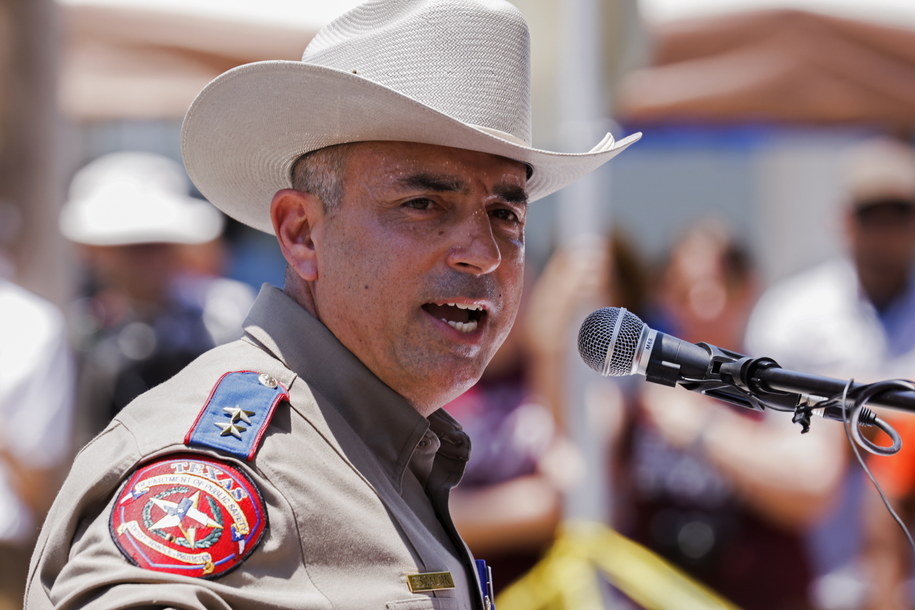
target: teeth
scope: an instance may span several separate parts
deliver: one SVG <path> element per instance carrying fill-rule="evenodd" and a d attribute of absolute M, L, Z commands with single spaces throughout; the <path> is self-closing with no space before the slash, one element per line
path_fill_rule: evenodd
<path fill-rule="evenodd" d="M 463 310 L 482 311 L 482 306 L 475 304 L 468 305 L 455 303 L 449 303 L 437 303 L 438 305 L 445 306 L 452 306 Z"/>
<path fill-rule="evenodd" d="M 439 319 L 444 322 L 459 332 L 466 334 L 472 333 L 478 329 L 479 325 L 479 320 L 472 320 L 465 322 L 459 322 L 450 320 L 443 318 Z M 479 304 L 464 304 L 449 302 L 437 302 L 436 305 L 443 307 L 447 306 L 469 311 L 478 312 L 485 312 L 485 307 Z"/>
<path fill-rule="evenodd" d="M 442 321 L 446 322 L 448 325 L 462 333 L 472 333 L 477 329 L 478 325 L 477 321 L 463 322 L 458 322 L 450 321 L 442 319 Z"/>

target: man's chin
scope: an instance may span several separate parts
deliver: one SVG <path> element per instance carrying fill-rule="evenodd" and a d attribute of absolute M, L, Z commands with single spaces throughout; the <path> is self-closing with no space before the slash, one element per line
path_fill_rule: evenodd
<path fill-rule="evenodd" d="M 474 374 L 456 379 L 452 377 L 447 381 L 435 386 L 436 390 L 435 394 L 423 397 L 406 398 L 417 411 L 426 416 L 445 406 L 469 390 L 478 382 L 482 375 L 483 371 L 481 370 Z"/>

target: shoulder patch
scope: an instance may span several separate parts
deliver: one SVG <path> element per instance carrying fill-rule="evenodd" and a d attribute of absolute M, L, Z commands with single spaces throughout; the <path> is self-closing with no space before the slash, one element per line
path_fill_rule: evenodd
<path fill-rule="evenodd" d="M 185 445 L 217 449 L 243 460 L 252 459 L 266 430 L 277 404 L 288 397 L 286 389 L 271 376 L 250 371 L 228 372 L 220 378 L 184 440 Z"/>
<path fill-rule="evenodd" d="M 208 579 L 222 576 L 242 563 L 259 544 L 267 526 L 267 513 L 260 492 L 244 472 L 227 463 L 196 454 L 178 454 L 159 459 L 137 468 L 122 488 L 110 514 L 109 527 L 114 542 L 129 561 L 143 569 Z"/>

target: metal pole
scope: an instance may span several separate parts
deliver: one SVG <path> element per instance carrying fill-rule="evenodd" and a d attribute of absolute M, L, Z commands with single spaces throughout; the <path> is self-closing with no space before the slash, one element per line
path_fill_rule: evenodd
<path fill-rule="evenodd" d="M 564 0 L 561 4 L 560 68 L 559 73 L 560 141 L 564 150 L 588 150 L 607 130 L 602 95 L 605 90 L 601 46 L 600 42 L 602 19 L 597 0 Z M 566 400 L 568 432 L 584 457 L 585 476 L 566 498 L 565 515 L 567 519 L 584 519 L 602 522 L 609 518 L 607 453 L 600 440 L 596 438 L 586 402 L 586 387 L 595 382 L 594 373 L 579 359 L 576 346 L 569 346 L 569 358 L 566 364 Z M 559 245 L 564 246 L 606 236 L 602 209 L 608 205 L 599 173 L 593 173 L 560 191 L 555 210 Z M 582 318 L 592 304 L 582 303 Z"/>
<path fill-rule="evenodd" d="M 56 4 L 50 0 L 0 0 L 0 89 L 4 97 L 0 106 L 0 249 L 10 257 L 16 279 L 26 287 L 60 304 L 69 297 L 67 277 L 68 273 L 66 245 L 57 230 L 57 214 L 63 191 L 59 177 L 59 154 L 58 135 L 60 131 L 56 100 L 58 22 L 56 16 Z"/>

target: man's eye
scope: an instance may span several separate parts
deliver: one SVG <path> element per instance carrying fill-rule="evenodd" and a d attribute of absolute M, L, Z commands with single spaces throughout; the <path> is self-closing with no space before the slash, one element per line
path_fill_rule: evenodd
<path fill-rule="evenodd" d="M 406 201 L 403 205 L 406 207 L 418 210 L 427 210 L 433 207 L 434 203 L 431 199 L 425 198 L 417 198 Z"/>
<path fill-rule="evenodd" d="M 496 218 L 507 221 L 515 223 L 519 223 L 520 219 L 517 213 L 511 209 L 505 208 L 501 208 L 493 210 L 492 215 Z"/>

